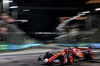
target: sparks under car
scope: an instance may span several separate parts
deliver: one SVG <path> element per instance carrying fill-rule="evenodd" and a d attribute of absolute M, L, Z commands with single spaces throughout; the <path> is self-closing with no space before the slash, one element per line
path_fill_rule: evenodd
<path fill-rule="evenodd" d="M 84 59 L 93 59 L 94 58 L 94 54 L 90 48 L 79 48 L 71 47 L 68 49 L 64 49 L 64 51 L 58 51 L 57 53 L 53 53 L 49 51 L 50 52 L 45 52 L 44 55 L 40 55 L 38 59 L 38 61 L 42 61 L 46 63 L 55 63 L 68 64 L 73 64 L 74 61 L 79 60 L 77 61 Z"/>

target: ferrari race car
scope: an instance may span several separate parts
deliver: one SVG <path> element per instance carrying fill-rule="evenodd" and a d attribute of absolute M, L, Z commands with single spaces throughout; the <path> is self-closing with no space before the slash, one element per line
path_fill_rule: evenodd
<path fill-rule="evenodd" d="M 44 55 L 40 55 L 38 59 L 38 61 L 43 61 L 45 63 L 55 63 L 68 64 L 73 64 L 73 62 L 85 59 L 89 59 L 87 60 L 92 59 L 94 58 L 94 54 L 90 48 L 83 48 L 81 47 L 77 48 L 73 47 L 69 47 L 69 49 L 64 49 L 63 51 L 59 51 L 55 53 L 54 51 L 54 53 L 50 51 L 44 53 Z"/>

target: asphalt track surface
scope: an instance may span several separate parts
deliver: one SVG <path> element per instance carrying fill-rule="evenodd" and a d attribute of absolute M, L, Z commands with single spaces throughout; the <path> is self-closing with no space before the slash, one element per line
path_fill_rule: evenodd
<path fill-rule="evenodd" d="M 45 65 L 43 62 L 37 61 L 38 56 L 44 53 L 45 52 L 50 50 L 51 51 L 55 51 L 59 49 L 59 50 L 64 48 L 66 47 L 59 47 L 55 46 L 57 47 L 53 46 L 47 47 L 48 46 L 44 47 L 33 48 L 25 50 L 13 52 L 5 53 L 1 53 L 0 56 L 0 66 L 100 66 L 100 51 L 99 53 L 100 49 L 93 49 L 95 52 L 95 58 L 92 60 L 85 61 L 81 61 L 77 62 L 72 65 L 67 65 L 55 64 Z"/>

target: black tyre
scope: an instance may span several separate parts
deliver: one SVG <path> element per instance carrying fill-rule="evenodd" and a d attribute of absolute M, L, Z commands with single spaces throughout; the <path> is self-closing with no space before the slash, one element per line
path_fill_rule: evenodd
<path fill-rule="evenodd" d="M 87 60 L 89 60 L 93 59 L 94 55 L 94 54 L 91 50 L 87 50 L 89 51 L 84 52 L 84 55 Z"/>
<path fill-rule="evenodd" d="M 43 56 L 43 61 L 45 58 L 49 58 L 49 52 L 45 52 Z"/>
<path fill-rule="evenodd" d="M 64 57 L 64 64 L 73 64 L 73 56 L 70 54 L 65 54 Z"/>
<path fill-rule="evenodd" d="M 38 61 L 41 61 L 42 60 L 42 56 L 41 54 L 38 58 Z"/>

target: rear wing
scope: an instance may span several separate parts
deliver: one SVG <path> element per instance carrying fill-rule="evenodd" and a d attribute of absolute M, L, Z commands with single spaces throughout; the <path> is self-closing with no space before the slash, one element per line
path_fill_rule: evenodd
<path fill-rule="evenodd" d="M 79 47 L 76 49 L 86 50 L 90 50 L 90 48 L 88 47 Z"/>

